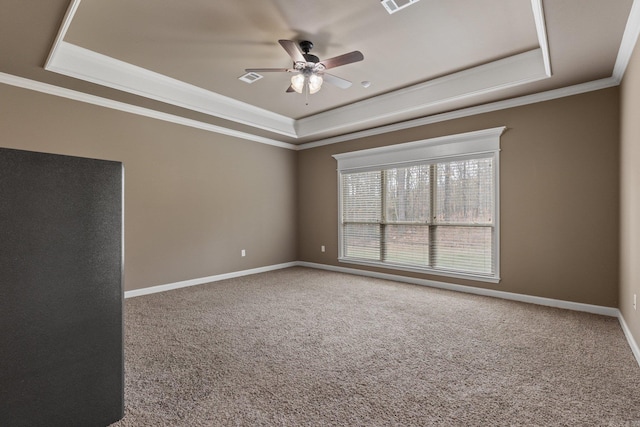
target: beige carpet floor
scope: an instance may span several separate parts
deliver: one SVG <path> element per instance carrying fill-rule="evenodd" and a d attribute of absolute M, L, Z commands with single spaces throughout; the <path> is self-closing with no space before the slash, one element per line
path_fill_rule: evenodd
<path fill-rule="evenodd" d="M 125 300 L 125 417 L 116 426 L 640 426 L 640 370 L 625 339 L 617 319 L 595 315 L 306 268 L 293 268 Z"/>

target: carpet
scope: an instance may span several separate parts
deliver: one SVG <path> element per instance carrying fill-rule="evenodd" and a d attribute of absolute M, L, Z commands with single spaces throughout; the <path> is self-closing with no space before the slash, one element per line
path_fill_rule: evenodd
<path fill-rule="evenodd" d="M 125 300 L 125 417 L 114 426 L 556 426 L 640 426 L 640 371 L 616 318 L 595 315 L 339 273 L 297 267 Z"/>

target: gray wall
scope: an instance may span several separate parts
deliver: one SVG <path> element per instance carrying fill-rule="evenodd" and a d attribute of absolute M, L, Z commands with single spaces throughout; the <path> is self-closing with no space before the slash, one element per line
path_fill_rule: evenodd
<path fill-rule="evenodd" d="M 0 147 L 70 155 L 123 162 L 125 169 L 125 291 L 288 262 L 296 261 L 296 151 L 251 142 L 5 85 L 0 85 Z M 247 257 L 240 257 L 241 249 L 246 249 Z"/>
<path fill-rule="evenodd" d="M 621 88 L 621 179 L 620 183 L 621 199 L 621 208 L 620 249 L 621 255 L 620 272 L 620 309 L 627 324 L 633 335 L 636 342 L 640 342 L 640 312 L 633 308 L 633 295 L 640 296 L 640 145 L 640 42 L 636 47 L 630 63 L 627 69 Z"/>
<path fill-rule="evenodd" d="M 498 285 L 433 276 L 403 273 L 396 270 L 372 270 L 537 296 L 614 307 L 618 305 L 619 115 L 619 89 L 613 88 L 571 97 L 459 119 L 383 135 L 301 151 L 299 155 L 299 260 L 357 268 L 364 267 L 337 263 L 337 186 L 336 163 L 333 154 L 502 126 L 508 127 L 501 139 L 501 281 Z M 322 244 L 328 249 L 324 254 L 319 250 Z"/>
<path fill-rule="evenodd" d="M 331 154 L 501 126 L 509 127 L 502 137 L 501 167 L 502 281 L 498 285 L 416 274 L 412 276 L 617 308 L 618 302 L 619 252 L 619 87 L 580 95 L 297 152 L 251 142 L 7 86 L 0 86 L 1 146 L 121 161 L 125 164 L 125 289 L 129 290 L 298 260 L 337 265 L 337 199 L 336 164 Z M 240 258 L 240 249 L 247 249 L 246 258 Z M 326 245 L 327 253 L 320 252 L 320 245 Z"/>

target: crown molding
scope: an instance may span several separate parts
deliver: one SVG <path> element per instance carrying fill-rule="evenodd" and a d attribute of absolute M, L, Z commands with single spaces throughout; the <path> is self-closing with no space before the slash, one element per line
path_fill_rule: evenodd
<path fill-rule="evenodd" d="M 143 68 L 83 48 L 64 41 L 66 33 L 82 0 L 72 0 L 44 69 L 72 77 L 164 102 L 293 138 L 319 137 L 334 132 L 342 132 L 407 119 L 409 115 L 425 115 L 435 108 L 444 108 L 454 102 L 462 101 L 503 89 L 550 77 L 549 56 L 542 0 L 531 1 L 540 48 L 458 72 L 453 74 L 302 119 L 296 120 L 221 95 Z"/>
<path fill-rule="evenodd" d="M 539 93 L 481 105 L 440 114 L 433 115 L 400 123 L 319 140 L 312 142 L 298 145 L 298 150 L 304 150 L 342 142 L 394 132 L 427 125 L 497 111 L 572 96 L 617 86 L 620 84 L 614 77 L 604 79 Z"/>
<path fill-rule="evenodd" d="M 297 133 L 299 138 L 307 138 L 358 126 L 363 127 L 373 123 L 390 122 L 402 118 L 403 114 L 424 112 L 426 115 L 431 108 L 444 107 L 452 102 L 470 100 L 478 96 L 548 78 L 552 75 L 548 41 L 542 0 L 531 0 L 539 48 L 479 66 L 390 93 L 372 98 L 302 119 L 297 121 Z"/>
<path fill-rule="evenodd" d="M 612 76 L 619 83 L 621 83 L 634 50 L 640 33 L 640 0 L 634 0 L 632 5 L 618 53 Z"/>
<path fill-rule="evenodd" d="M 542 52 L 545 71 L 547 77 L 551 77 L 552 74 L 546 27 L 543 5 L 541 0 L 531 0 L 532 10 L 534 18 L 539 45 Z"/>
<path fill-rule="evenodd" d="M 265 110 L 169 77 L 63 41 L 82 0 L 72 0 L 68 8 L 44 68 L 50 71 L 157 100 L 171 104 L 290 137 L 296 137 L 294 120 L 290 118 Z"/>
<path fill-rule="evenodd" d="M 545 68 L 544 53 L 540 48 L 478 66 L 383 95 L 378 96 L 299 120 L 291 119 L 145 69 L 60 40 L 55 47 L 46 69 L 61 74 L 153 99 L 290 137 L 297 138 L 308 138 L 348 128 L 367 126 L 375 121 L 388 122 L 401 118 L 405 114 L 427 114 L 429 109 L 461 101 L 467 100 L 496 91 L 548 78 Z"/>
<path fill-rule="evenodd" d="M 238 131 L 215 125 L 121 102 L 108 99 L 0 72 L 0 83 L 74 100 L 90 104 L 169 122 L 242 139 L 296 151 L 300 151 L 347 141 L 399 131 L 416 127 L 517 107 L 580 94 L 618 86 L 619 82 L 613 77 L 535 94 L 458 110 L 368 130 L 356 132 L 297 145 Z"/>
<path fill-rule="evenodd" d="M 548 77 L 545 71 L 542 52 L 540 48 L 465 70 L 400 90 L 368 99 L 299 120 L 297 124 L 299 138 L 318 136 L 326 132 L 338 131 L 345 128 L 360 127 L 382 122 L 390 122 L 398 119 L 408 113 L 419 114 L 433 108 L 443 107 L 454 102 L 467 100 L 496 91 L 544 79 Z"/>
<path fill-rule="evenodd" d="M 63 41 L 57 44 L 54 54 L 45 69 L 65 75 L 174 105 L 290 137 L 295 137 L 294 120 L 175 79 L 95 52 Z"/>
<path fill-rule="evenodd" d="M 53 85 L 16 76 L 0 72 L 0 83 L 51 95 L 125 112 L 168 122 L 186 126 L 250 141 L 292 150 L 297 150 L 298 146 L 280 141 L 230 129 L 223 127 L 183 117 L 125 103 Z"/>
<path fill-rule="evenodd" d="M 544 52 L 540 48 L 478 66 L 400 90 L 371 98 L 343 107 L 298 120 L 279 115 L 166 76 L 92 51 L 61 40 L 55 47 L 55 55 L 51 55 L 47 70 L 185 108 L 294 138 L 307 138 L 354 127 L 364 127 L 375 122 L 389 122 L 400 119 L 407 114 L 426 114 L 428 110 L 496 91 L 548 78 L 544 63 Z"/>
<path fill-rule="evenodd" d="M 234 130 L 186 118 L 99 97 L 19 77 L 0 72 L 0 83 L 6 84 L 79 101 L 179 124 L 260 143 L 297 151 L 387 133 L 464 117 L 526 105 L 607 88 L 620 85 L 640 34 L 640 0 L 634 0 L 626 26 L 612 76 L 608 78 L 508 100 L 495 102 L 445 113 L 432 115 L 404 122 L 346 134 L 297 145 Z M 545 73 L 550 72 L 550 63 L 547 67 L 548 47 L 546 40 L 546 31 L 541 31 L 544 27 L 544 15 L 542 11 L 542 0 L 531 0 L 534 13 Z M 63 39 L 81 0 L 72 0 L 49 57 L 47 64 L 53 62 L 60 48 L 64 43 Z"/>
<path fill-rule="evenodd" d="M 57 53 L 58 48 L 63 41 L 80 4 L 82 0 L 72 0 L 68 7 L 66 12 L 61 26 L 57 34 L 51 50 L 45 64 L 45 69 L 49 69 L 48 68 L 55 57 Z"/>

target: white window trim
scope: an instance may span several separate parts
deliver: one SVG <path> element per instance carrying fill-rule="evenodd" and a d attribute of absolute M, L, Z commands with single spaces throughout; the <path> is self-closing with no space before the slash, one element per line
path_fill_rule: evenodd
<path fill-rule="evenodd" d="M 427 161 L 453 157 L 493 153 L 495 161 L 494 173 L 495 183 L 495 225 L 494 229 L 495 243 L 493 250 L 495 266 L 494 274 L 490 275 L 454 272 L 430 268 L 400 266 L 388 263 L 348 259 L 343 257 L 343 245 L 342 226 L 338 227 L 339 252 L 338 257 L 339 262 L 430 274 L 434 275 L 496 283 L 500 282 L 500 186 L 499 165 L 500 137 L 507 127 L 498 127 L 489 129 L 381 147 L 333 155 L 338 164 L 338 224 L 342 224 L 342 174 L 370 169 L 393 167 L 397 165 Z"/>

